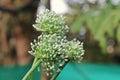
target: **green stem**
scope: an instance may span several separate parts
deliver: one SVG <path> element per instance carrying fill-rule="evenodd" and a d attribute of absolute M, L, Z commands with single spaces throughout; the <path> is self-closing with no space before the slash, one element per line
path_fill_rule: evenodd
<path fill-rule="evenodd" d="M 29 76 L 28 75 L 28 80 L 32 80 L 34 71 L 33 70 Z M 38 59 L 39 58 L 35 57 L 31 68 L 32 68 Z"/>
<path fill-rule="evenodd" d="M 56 80 L 57 76 L 62 72 L 60 71 L 61 72 L 56 72 L 52 77 L 50 80 Z M 64 64 L 61 68 L 60 66 L 61 71 L 66 65 L 69 61 L 65 63 Z"/>
<path fill-rule="evenodd" d="M 53 76 L 50 80 L 55 80 L 60 73 L 61 72 L 58 72 L 54 75 Z"/>
<path fill-rule="evenodd" d="M 27 80 L 27 79 L 35 69 L 39 64 L 40 62 L 40 60 L 37 60 L 36 58 L 33 60 L 36 60 L 32 63 L 34 63 L 31 68 L 23 78 L 22 80 Z"/>
<path fill-rule="evenodd" d="M 35 57 L 33 62 L 32 66 L 35 64 L 38 59 L 39 58 Z"/>

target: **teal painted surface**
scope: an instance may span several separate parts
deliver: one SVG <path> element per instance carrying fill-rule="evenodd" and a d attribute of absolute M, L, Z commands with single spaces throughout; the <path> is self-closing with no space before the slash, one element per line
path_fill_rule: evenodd
<path fill-rule="evenodd" d="M 32 64 L 30 62 L 29 64 L 22 66 L 15 65 L 15 66 L 4 67 L 0 67 L 0 80 L 22 80 L 23 77 L 27 72 L 30 68 Z M 37 68 L 34 73 L 34 75 L 33 80 L 40 80 L 40 74 L 37 70 Z"/>
<path fill-rule="evenodd" d="M 77 64 L 73 63 L 69 63 L 63 70 L 61 73 L 57 78 L 57 80 L 120 80 L 120 65 L 114 64 L 93 64 L 89 63 L 91 64 L 85 63 Z M 18 65 L 14 66 L 4 67 L 0 67 L 0 80 L 21 80 L 22 78 L 25 74 L 30 68 L 31 66 L 31 62 L 30 64 L 23 66 L 16 66 Z M 37 70 L 37 68 L 34 75 L 34 79 L 32 80 L 40 80 L 40 74 Z"/>
<path fill-rule="evenodd" d="M 81 64 L 69 63 L 64 69 L 58 77 L 57 80 L 120 80 L 120 65 L 114 64 Z"/>

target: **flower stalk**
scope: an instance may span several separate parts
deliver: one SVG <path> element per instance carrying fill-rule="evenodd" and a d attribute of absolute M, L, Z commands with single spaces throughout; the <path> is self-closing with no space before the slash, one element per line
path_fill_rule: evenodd
<path fill-rule="evenodd" d="M 66 25 L 64 25 L 64 17 L 62 16 L 57 15 L 56 13 L 48 10 L 47 10 L 42 14 L 38 15 L 36 20 L 36 24 L 33 25 L 34 28 L 38 31 L 43 31 L 43 32 L 39 37 L 38 35 L 38 40 L 34 40 L 34 41 L 31 45 L 32 50 L 28 52 L 35 57 L 33 64 L 31 68 L 28 72 L 23 79 L 23 80 L 27 80 L 32 74 L 35 68 L 40 64 L 43 68 L 47 75 L 47 76 L 51 76 L 51 79 L 49 80 L 55 80 L 60 73 L 61 71 L 69 61 L 76 62 L 80 62 L 84 53 L 83 47 L 83 43 L 80 42 L 75 39 L 70 41 L 68 41 L 65 35 L 69 30 L 69 27 Z M 30 78 L 29 80 L 31 80 Z"/>
<path fill-rule="evenodd" d="M 56 72 L 51 78 L 50 80 L 56 80 L 56 79 L 61 72 Z M 62 70 L 63 70 L 63 69 L 67 64 L 69 61 L 65 63 L 64 64 L 64 65 L 59 68 Z"/>
<path fill-rule="evenodd" d="M 36 57 L 34 60 L 31 68 L 26 74 L 23 78 L 22 80 L 27 80 L 30 76 L 31 78 L 29 80 L 31 79 L 32 80 L 32 76 L 34 76 L 32 74 L 36 68 L 37 67 L 38 67 L 40 63 L 40 59 L 39 61 Z"/>

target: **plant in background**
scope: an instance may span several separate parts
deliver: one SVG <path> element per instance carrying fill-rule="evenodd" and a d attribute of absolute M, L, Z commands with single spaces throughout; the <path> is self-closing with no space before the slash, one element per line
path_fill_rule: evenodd
<path fill-rule="evenodd" d="M 63 16 L 59 16 L 54 12 L 48 11 L 50 10 L 45 10 L 45 12 L 44 13 L 37 16 L 36 22 L 37 23 L 32 26 L 38 31 L 42 31 L 42 33 L 39 37 L 38 35 L 38 40 L 34 40 L 34 41 L 31 45 L 32 50 L 28 52 L 35 57 L 33 63 L 32 67 L 31 68 L 28 72 L 24 77 L 23 80 L 32 80 L 32 74 L 35 68 L 41 65 L 43 69 L 49 77 L 50 75 L 51 77 L 51 79 L 49 80 L 55 80 L 56 78 L 64 67 L 69 61 L 76 62 L 80 62 L 84 53 L 83 47 L 83 43 L 80 42 L 75 39 L 70 41 L 67 40 L 65 34 L 69 31 L 69 27 L 66 25 L 64 25 L 64 18 Z"/>
<path fill-rule="evenodd" d="M 108 0 L 104 0 L 106 5 L 102 8 L 97 5 L 91 8 L 86 12 L 82 12 L 78 14 L 80 14 L 76 19 L 71 26 L 71 32 L 75 33 L 80 31 L 83 29 L 81 28 L 87 29 L 89 30 L 93 39 L 91 40 L 93 41 L 97 41 L 99 42 L 99 46 L 100 46 L 103 53 L 111 53 L 116 52 L 113 50 L 117 44 L 118 47 L 120 43 L 120 35 L 119 37 L 120 31 L 120 23 L 119 25 L 120 18 L 120 14 L 119 16 L 120 12 L 120 6 L 118 5 L 117 4 L 119 4 L 120 0 L 117 0 L 118 2 L 115 2 L 116 0 L 111 0 L 108 2 L 107 2 Z M 98 0 L 94 0 L 96 1 Z M 114 4 L 116 3 L 116 5 Z"/>

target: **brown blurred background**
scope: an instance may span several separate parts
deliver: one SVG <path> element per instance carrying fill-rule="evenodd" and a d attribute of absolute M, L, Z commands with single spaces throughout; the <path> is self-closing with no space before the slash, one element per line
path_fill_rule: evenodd
<path fill-rule="evenodd" d="M 29 45 L 33 38 L 35 38 L 35 35 L 36 33 L 32 27 L 32 25 L 35 19 L 36 15 L 36 11 L 38 6 L 39 0 L 33 1 L 35 0 L 0 0 L 0 64 L 3 65 L 9 65 L 16 64 L 23 65 L 31 61 L 32 59 L 32 57 L 28 54 L 28 50 L 30 50 L 30 45 Z"/>

